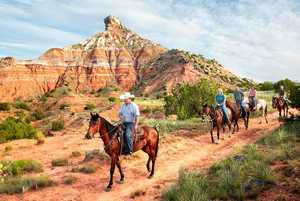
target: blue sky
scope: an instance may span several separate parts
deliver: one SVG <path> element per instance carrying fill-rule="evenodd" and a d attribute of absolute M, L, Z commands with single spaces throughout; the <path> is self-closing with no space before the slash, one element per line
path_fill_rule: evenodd
<path fill-rule="evenodd" d="M 103 18 L 110 14 L 116 16 L 128 27 L 142 36 L 159 43 L 168 48 L 178 48 L 198 53 L 210 58 L 214 58 L 233 72 L 258 81 L 288 78 L 300 81 L 300 0 L 186 0 L 83 0 L 0 0 L 0 57 L 7 56 L 14 56 L 21 59 L 36 58 L 49 48 L 54 47 L 63 47 L 70 44 L 77 43 L 96 33 L 104 30 Z"/>

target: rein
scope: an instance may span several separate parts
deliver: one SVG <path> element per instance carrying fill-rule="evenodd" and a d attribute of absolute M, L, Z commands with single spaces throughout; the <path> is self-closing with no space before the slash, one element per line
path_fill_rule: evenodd
<path fill-rule="evenodd" d="M 115 134 L 111 136 L 109 142 L 105 145 L 104 150 L 107 150 L 111 145 L 116 136 L 117 136 L 116 133 Z M 118 124 L 117 126 L 113 126 L 115 127 L 110 130 L 109 131 L 107 127 L 104 128 L 107 130 L 108 130 L 108 136 L 110 136 L 113 132 L 114 131 L 118 128 Z M 99 118 L 98 123 L 99 121 L 98 126 L 98 133 L 100 134 L 100 138 L 102 138 L 104 136 L 100 131 L 100 127 L 101 123 L 100 122 L 101 118 Z M 122 121 L 119 121 L 115 123 L 119 123 Z"/>

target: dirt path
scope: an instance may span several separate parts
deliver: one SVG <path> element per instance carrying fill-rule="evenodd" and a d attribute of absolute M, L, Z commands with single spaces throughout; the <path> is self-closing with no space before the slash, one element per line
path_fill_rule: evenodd
<path fill-rule="evenodd" d="M 161 141 L 157 163 L 155 176 L 151 179 L 147 179 L 148 174 L 145 167 L 146 159 L 146 155 L 140 152 L 129 158 L 123 159 L 122 163 L 125 174 L 125 183 L 121 184 L 115 183 L 111 192 L 105 192 L 104 189 L 108 182 L 109 170 L 109 166 L 108 162 L 103 163 L 96 173 L 88 175 L 77 173 L 71 173 L 79 179 L 75 184 L 69 185 L 62 184 L 62 178 L 67 174 L 70 167 L 63 167 L 51 168 L 51 160 L 58 156 L 68 156 L 72 151 L 79 150 L 83 151 L 98 148 L 99 144 L 98 140 L 88 141 L 82 139 L 82 135 L 86 128 L 77 129 L 75 128 L 68 130 L 65 135 L 49 138 L 44 145 L 34 145 L 32 141 L 18 141 L 10 143 L 15 147 L 23 146 L 22 151 L 15 149 L 4 159 L 15 159 L 31 157 L 42 162 L 46 174 L 58 181 L 58 185 L 37 191 L 26 192 L 22 195 L 4 196 L 0 196 L 0 201 L 8 200 L 53 201 L 69 200 L 111 201 L 126 201 L 128 200 L 147 201 L 159 200 L 161 191 L 167 186 L 175 182 L 180 168 L 195 169 L 203 169 L 207 168 L 216 161 L 222 159 L 250 143 L 254 142 L 265 134 L 278 128 L 281 124 L 277 120 L 277 112 L 269 115 L 269 124 L 259 124 L 259 119 L 251 119 L 249 128 L 246 132 L 242 126 L 240 133 L 237 133 L 230 138 L 225 138 L 219 145 L 211 144 L 210 135 L 192 135 L 188 132 L 180 132 L 175 135 L 169 135 Z M 72 163 L 77 164 L 82 158 L 72 159 Z M 115 173 L 115 182 L 119 179 L 118 170 Z M 0 149 L 4 149 L 1 144 Z"/>

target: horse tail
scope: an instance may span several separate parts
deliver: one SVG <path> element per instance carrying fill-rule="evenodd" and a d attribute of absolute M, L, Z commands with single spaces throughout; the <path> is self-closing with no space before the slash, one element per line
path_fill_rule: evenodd
<path fill-rule="evenodd" d="M 268 108 L 267 110 L 268 105 L 266 103 L 265 112 L 264 110 L 265 116 L 267 116 Z"/>
<path fill-rule="evenodd" d="M 159 139 L 159 128 L 158 127 L 159 125 L 158 124 L 153 128 L 156 130 L 157 134 L 157 139 L 155 153 L 155 159 L 157 157 L 158 153 Z"/>

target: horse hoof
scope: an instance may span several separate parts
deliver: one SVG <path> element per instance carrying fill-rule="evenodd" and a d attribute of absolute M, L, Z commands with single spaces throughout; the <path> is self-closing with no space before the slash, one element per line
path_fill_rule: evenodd
<path fill-rule="evenodd" d="M 153 177 L 153 173 L 151 176 L 151 173 L 148 177 L 148 179 L 154 178 Z"/>
<path fill-rule="evenodd" d="M 220 144 L 220 142 L 218 141 L 216 141 L 215 144 Z"/>
<path fill-rule="evenodd" d="M 103 190 L 105 190 L 105 192 L 110 192 L 112 188 L 113 187 L 107 187 Z"/>

